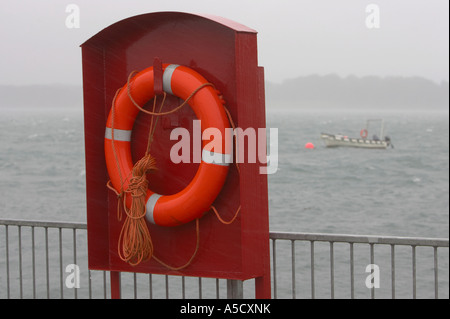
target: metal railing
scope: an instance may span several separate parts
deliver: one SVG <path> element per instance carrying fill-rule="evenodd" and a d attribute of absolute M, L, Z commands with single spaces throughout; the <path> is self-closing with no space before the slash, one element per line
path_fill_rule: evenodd
<path fill-rule="evenodd" d="M 334 299 L 337 285 L 336 273 L 347 278 L 340 281 L 340 286 L 348 289 L 350 295 L 345 297 L 355 298 L 355 292 L 360 292 L 359 296 L 366 296 L 370 291 L 370 298 L 375 298 L 375 294 L 379 291 L 381 285 L 371 281 L 377 276 L 381 276 L 380 270 L 383 269 L 383 277 L 388 277 L 384 286 L 390 288 L 390 293 L 385 288 L 382 294 L 382 298 L 396 298 L 397 287 L 401 286 L 402 298 L 417 298 L 418 276 L 418 261 L 427 263 L 426 271 L 420 273 L 420 284 L 428 289 L 428 293 L 419 296 L 439 298 L 439 284 L 444 289 L 448 296 L 448 249 L 446 251 L 444 262 L 440 265 L 438 256 L 438 248 L 448 248 L 449 244 L 449 239 L 396 237 L 390 236 L 363 236 L 334 234 L 270 232 L 272 243 L 273 298 L 277 298 L 278 287 L 278 249 L 277 244 L 280 240 L 288 244 L 288 249 L 284 248 L 284 255 L 290 249 L 291 261 L 290 273 L 291 277 L 291 298 L 297 298 L 297 259 L 296 246 L 300 243 L 305 243 L 308 247 L 303 255 L 307 255 L 309 249 L 309 259 L 303 260 L 303 264 L 300 269 L 310 269 L 309 280 L 310 285 L 309 294 L 311 298 L 316 298 L 316 281 L 318 276 L 322 278 L 327 277 L 329 285 L 325 284 L 330 298 Z M 418 256 L 417 247 L 432 249 L 432 253 L 427 250 Z M 380 249 L 388 247 L 382 251 L 380 256 L 376 258 L 376 247 Z M 399 247 L 410 249 L 411 254 L 404 250 L 399 252 Z M 340 255 L 336 257 L 335 253 L 339 244 Z M 289 272 L 284 262 L 284 274 Z M 319 256 L 321 264 L 316 265 Z M 432 258 L 432 268 L 428 265 Z M 443 274 L 442 278 L 439 282 L 439 274 Z M 354 285 L 358 282 L 358 290 Z M 401 277 L 399 273 L 399 267 L 401 271 Z M 411 294 L 407 296 L 410 289 Z M 434 295 L 430 294 L 431 290 Z M 396 265 L 400 261 L 400 265 Z"/>
<path fill-rule="evenodd" d="M 449 277 L 448 239 L 394 237 L 390 236 L 364 236 L 329 234 L 271 232 L 272 298 L 448 298 Z M 0 299 L 19 298 L 110 298 L 109 276 L 107 271 L 92 271 L 88 270 L 86 224 L 78 223 L 12 220 L 0 220 L 0 287 Z M 122 273 L 122 298 L 227 298 L 227 281 L 222 279 L 199 278 L 129 273 Z M 254 283 L 250 280 L 243 283 L 244 298 L 252 298 Z"/>

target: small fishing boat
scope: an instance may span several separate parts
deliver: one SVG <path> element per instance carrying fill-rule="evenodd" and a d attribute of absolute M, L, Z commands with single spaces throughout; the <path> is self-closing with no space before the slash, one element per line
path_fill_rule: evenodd
<path fill-rule="evenodd" d="M 381 149 L 385 149 L 390 146 L 393 147 L 393 146 L 389 137 L 384 135 L 384 124 L 383 120 L 379 119 L 368 119 L 367 122 L 366 127 L 360 131 L 360 137 L 349 137 L 342 134 L 335 134 L 321 133 L 321 138 L 324 143 L 326 147 L 351 147 L 362 148 Z M 373 122 L 381 122 L 381 129 L 379 137 L 374 134 L 372 138 L 368 138 L 369 134 L 369 125 Z"/>

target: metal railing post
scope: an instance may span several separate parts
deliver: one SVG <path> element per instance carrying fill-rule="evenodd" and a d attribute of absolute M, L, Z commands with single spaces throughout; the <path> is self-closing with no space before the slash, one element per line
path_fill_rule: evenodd
<path fill-rule="evenodd" d="M 243 299 L 243 281 L 239 280 L 234 280 L 228 279 L 227 282 L 227 298 L 230 299 Z"/>

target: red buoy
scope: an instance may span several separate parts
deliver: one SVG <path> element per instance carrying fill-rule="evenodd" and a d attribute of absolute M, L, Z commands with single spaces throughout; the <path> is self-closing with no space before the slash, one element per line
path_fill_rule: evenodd
<path fill-rule="evenodd" d="M 306 142 L 305 149 L 314 149 L 315 147 L 313 143 L 308 142 L 307 144 Z"/>

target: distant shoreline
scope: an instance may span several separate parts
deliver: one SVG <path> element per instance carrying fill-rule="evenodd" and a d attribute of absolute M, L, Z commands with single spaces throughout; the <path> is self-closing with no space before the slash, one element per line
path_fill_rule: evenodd
<path fill-rule="evenodd" d="M 420 77 L 380 77 L 374 76 L 358 77 L 354 76 L 340 77 L 334 74 L 322 76 L 316 75 L 304 76 L 286 80 L 282 84 L 265 81 L 266 109 L 275 109 L 279 108 L 294 109 L 301 108 L 323 110 L 338 110 L 342 109 L 357 111 L 384 110 L 388 111 L 394 109 L 398 111 L 449 111 L 449 84 L 446 80 L 438 84 L 430 80 Z M 83 86 L 71 85 L 28 85 L 24 86 L 10 85 L 0 85 L 0 107 L 79 107 L 83 105 Z"/>
<path fill-rule="evenodd" d="M 389 110 L 394 109 L 398 110 L 449 111 L 449 83 L 444 81 L 439 84 L 430 80 L 420 77 L 385 77 L 369 76 L 363 77 L 349 76 L 345 78 L 332 74 L 323 76 L 315 75 L 299 77 L 287 80 L 280 84 L 266 82 L 266 104 L 284 106 L 304 106 L 308 108 L 327 109 L 339 109 L 344 108 L 350 110 Z"/>

